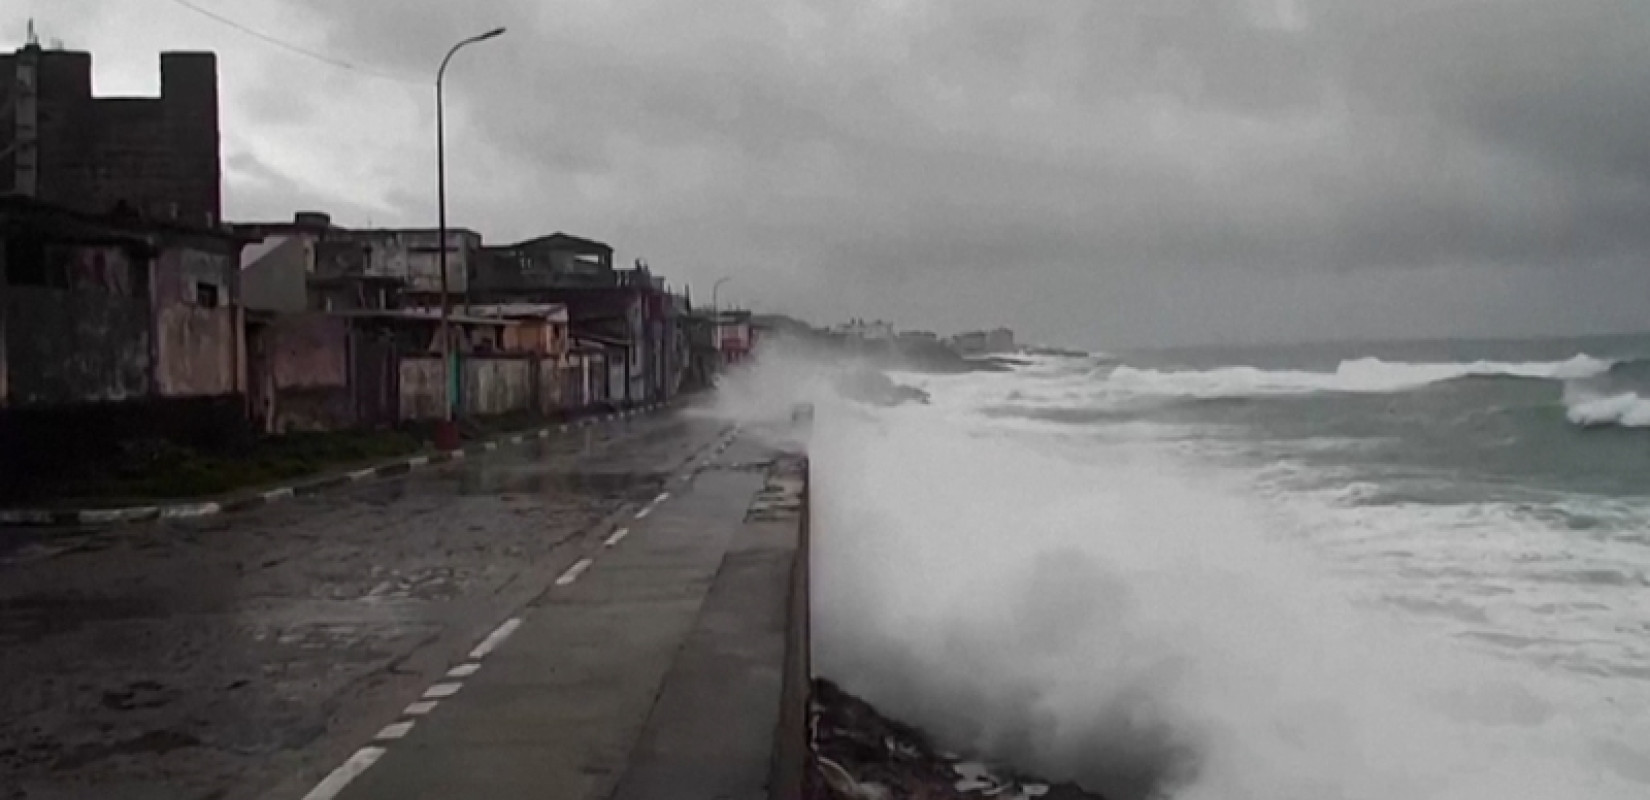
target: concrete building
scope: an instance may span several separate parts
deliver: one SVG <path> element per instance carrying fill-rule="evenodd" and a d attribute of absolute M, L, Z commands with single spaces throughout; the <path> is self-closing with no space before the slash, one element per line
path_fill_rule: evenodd
<path fill-rule="evenodd" d="M 233 229 L 250 241 L 242 251 L 240 267 L 244 301 L 250 310 L 294 313 L 317 308 L 311 300 L 310 281 L 314 275 L 318 247 L 329 233 L 341 230 L 333 227 L 329 215 L 317 212 L 298 212 L 290 223 L 234 224 Z"/>
<path fill-rule="evenodd" d="M 484 248 L 470 293 L 476 303 L 558 303 L 567 307 L 572 338 L 576 347 L 604 352 L 609 373 L 607 395 L 613 402 L 638 403 L 668 399 L 680 390 L 690 351 L 684 329 L 685 301 L 667 292 L 664 281 L 641 262 L 629 270 L 615 270 L 612 264 L 612 248 L 604 243 L 559 232 L 512 245 Z"/>
<path fill-rule="evenodd" d="M 438 233 L 435 229 L 351 229 L 333 225 L 329 216 L 320 212 L 299 212 L 291 222 L 234 224 L 236 232 L 258 240 L 245 251 L 241 266 L 248 292 L 247 303 L 251 309 L 292 312 L 303 310 L 382 310 L 409 306 L 440 307 L 442 295 Z M 469 278 L 483 258 L 481 235 L 469 229 L 451 228 L 447 231 L 448 302 L 458 311 L 475 300 Z"/>
<path fill-rule="evenodd" d="M 70 470 L 133 438 L 163 438 L 186 442 L 227 441 L 245 429 L 245 353 L 237 267 L 241 241 L 219 230 L 151 223 L 67 210 L 19 197 L 0 198 L 0 464 L 10 476 Z"/>
<path fill-rule="evenodd" d="M 0 396 L 0 407 L 24 407 L 116 402 L 147 397 L 224 396 L 239 392 L 239 239 L 217 230 L 147 224 L 65 210 L 20 198 L 0 198 L 0 240 L 3 244 L 4 294 L 5 395 Z"/>
<path fill-rule="evenodd" d="M 558 232 L 511 245 L 483 247 L 483 256 L 476 265 L 474 293 L 478 301 L 515 296 L 538 289 L 612 286 L 614 282 L 612 258 L 613 248 L 605 243 Z"/>
<path fill-rule="evenodd" d="M 215 55 L 208 53 L 169 52 L 160 55 L 161 91 L 159 98 L 97 97 L 92 94 L 92 59 L 87 52 L 47 49 L 33 42 L 12 53 L 0 56 L 0 194 L 17 195 L 92 214 L 115 211 L 202 228 L 221 223 L 219 120 Z"/>

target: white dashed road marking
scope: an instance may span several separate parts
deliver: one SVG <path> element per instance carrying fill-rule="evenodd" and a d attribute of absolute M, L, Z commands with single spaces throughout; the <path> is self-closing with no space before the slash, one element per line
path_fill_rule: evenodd
<path fill-rule="evenodd" d="M 555 586 L 566 586 L 571 584 L 577 580 L 593 563 L 592 558 L 584 558 L 575 563 L 555 581 Z"/>
<path fill-rule="evenodd" d="M 470 652 L 469 657 L 472 661 L 484 658 L 501 644 L 520 627 L 522 621 L 519 617 L 508 619 L 491 633 Z"/>
<path fill-rule="evenodd" d="M 420 699 L 404 707 L 400 719 L 385 726 L 373 737 L 376 742 L 386 743 L 404 739 L 416 725 L 417 719 L 432 713 L 441 700 L 455 696 L 463 687 L 463 680 L 476 674 L 481 666 L 479 662 L 503 644 L 523 623 L 519 616 L 503 622 L 471 650 L 468 662 L 449 668 L 443 681 L 429 686 Z M 367 746 L 358 750 L 345 762 L 330 773 L 305 796 L 302 800 L 332 800 L 387 752 L 384 746 Z M 555 586 L 567 586 L 578 580 L 595 562 L 591 556 L 576 562 L 555 580 Z M 656 496 L 649 504 L 636 512 L 635 519 L 645 519 L 657 507 L 671 498 L 670 492 L 666 491 Z M 604 541 L 605 548 L 615 547 L 631 533 L 630 529 L 622 527 L 613 531 Z M 349 473 L 351 480 L 363 480 L 376 474 L 376 470 L 366 469 Z M 419 456 L 407 461 L 409 469 L 430 463 L 428 457 Z M 369 592 L 374 595 L 387 590 L 392 584 L 384 582 Z M 290 494 L 292 490 L 274 490 L 265 497 L 278 497 Z M 732 441 L 731 433 L 717 449 L 718 453 Z M 594 424 L 590 419 L 575 423 L 576 428 Z M 538 430 L 539 438 L 548 437 L 550 428 Z M 484 450 L 497 450 L 497 443 L 485 443 Z M 690 472 L 680 477 L 685 484 L 693 477 Z M 513 444 L 523 441 L 520 435 L 508 439 Z M 463 457 L 464 450 L 449 454 L 453 458 Z M 558 429 L 564 433 L 570 427 L 564 423 Z M 627 417 L 641 412 L 628 412 L 621 416 Z"/>
<path fill-rule="evenodd" d="M 381 741 L 402 739 L 413 727 L 416 721 L 410 720 L 406 720 L 390 724 L 381 729 L 374 739 Z"/>
<path fill-rule="evenodd" d="M 462 688 L 462 684 L 457 682 L 446 682 L 432 685 L 426 691 L 423 696 L 424 699 L 444 699 L 452 697 Z"/>
<path fill-rule="evenodd" d="M 386 751 L 379 747 L 363 747 L 355 752 L 350 758 L 331 773 L 304 797 L 303 800 L 332 800 L 352 781 L 382 757 Z"/>

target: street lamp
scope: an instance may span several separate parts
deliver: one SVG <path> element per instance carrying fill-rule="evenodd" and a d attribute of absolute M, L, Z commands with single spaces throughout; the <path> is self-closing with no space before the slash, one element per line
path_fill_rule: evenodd
<path fill-rule="evenodd" d="M 438 178 L 438 268 L 440 276 L 441 298 L 440 332 L 441 352 L 444 362 L 444 412 L 441 426 L 438 430 L 437 446 L 443 449 L 456 449 L 458 444 L 456 427 L 454 423 L 456 391 L 453 351 L 450 323 L 450 300 L 447 261 L 447 244 L 445 188 L 444 121 L 443 87 L 445 71 L 454 54 L 467 45 L 498 37 L 507 31 L 503 26 L 463 40 L 452 46 L 441 62 L 436 79 L 436 95 Z"/>
<path fill-rule="evenodd" d="M 717 301 L 719 289 L 722 284 L 731 280 L 731 277 L 721 277 L 713 285 L 712 309 L 719 311 L 719 306 Z"/>

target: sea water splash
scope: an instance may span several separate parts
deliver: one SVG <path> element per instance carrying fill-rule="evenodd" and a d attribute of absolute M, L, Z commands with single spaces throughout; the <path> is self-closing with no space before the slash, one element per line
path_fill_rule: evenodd
<path fill-rule="evenodd" d="M 1200 397 L 1230 397 L 1321 392 L 1377 393 L 1403 391 L 1458 378 L 1499 376 L 1559 380 L 1579 380 L 1607 374 L 1613 363 L 1581 354 L 1564 361 L 1515 363 L 1483 361 L 1468 363 L 1418 363 L 1388 362 L 1374 357 L 1342 361 L 1333 373 L 1298 370 L 1268 370 L 1245 366 L 1230 366 L 1207 370 L 1158 370 L 1119 366 L 1111 371 L 1106 381 L 1113 387 L 1137 393 Z"/>
<path fill-rule="evenodd" d="M 1117 798 L 1502 800 L 1511 797 L 1638 798 L 1650 791 L 1644 686 L 1615 678 L 1577 676 L 1486 654 L 1415 622 L 1402 607 L 1367 604 L 1380 569 L 1349 577 L 1284 529 L 1289 523 L 1237 480 L 1163 452 L 998 423 L 947 398 L 1038 392 L 1024 376 L 981 376 L 934 380 L 935 408 L 870 409 L 819 393 L 812 446 L 815 520 L 815 664 L 819 671 L 959 747 L 1059 778 L 1076 778 Z M 1344 527 L 1362 524 L 1350 509 Z"/>
<path fill-rule="evenodd" d="M 1587 427 L 1608 426 L 1612 425 L 1634 428 L 1650 427 L 1650 400 L 1635 392 L 1625 392 L 1601 395 L 1578 387 L 1567 387 L 1564 399 L 1568 419 L 1575 424 Z"/>

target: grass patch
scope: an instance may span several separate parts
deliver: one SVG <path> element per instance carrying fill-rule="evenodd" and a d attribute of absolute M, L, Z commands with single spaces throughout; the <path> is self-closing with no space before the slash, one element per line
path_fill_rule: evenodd
<path fill-rule="evenodd" d="M 117 458 L 97 465 L 49 491 L 52 496 L 91 500 L 151 500 L 196 498 L 310 476 L 335 468 L 410 454 L 423 449 L 424 439 L 409 431 L 342 431 L 334 432 L 296 433 L 259 439 L 221 452 L 207 451 L 156 439 L 137 439 L 124 443 Z"/>

